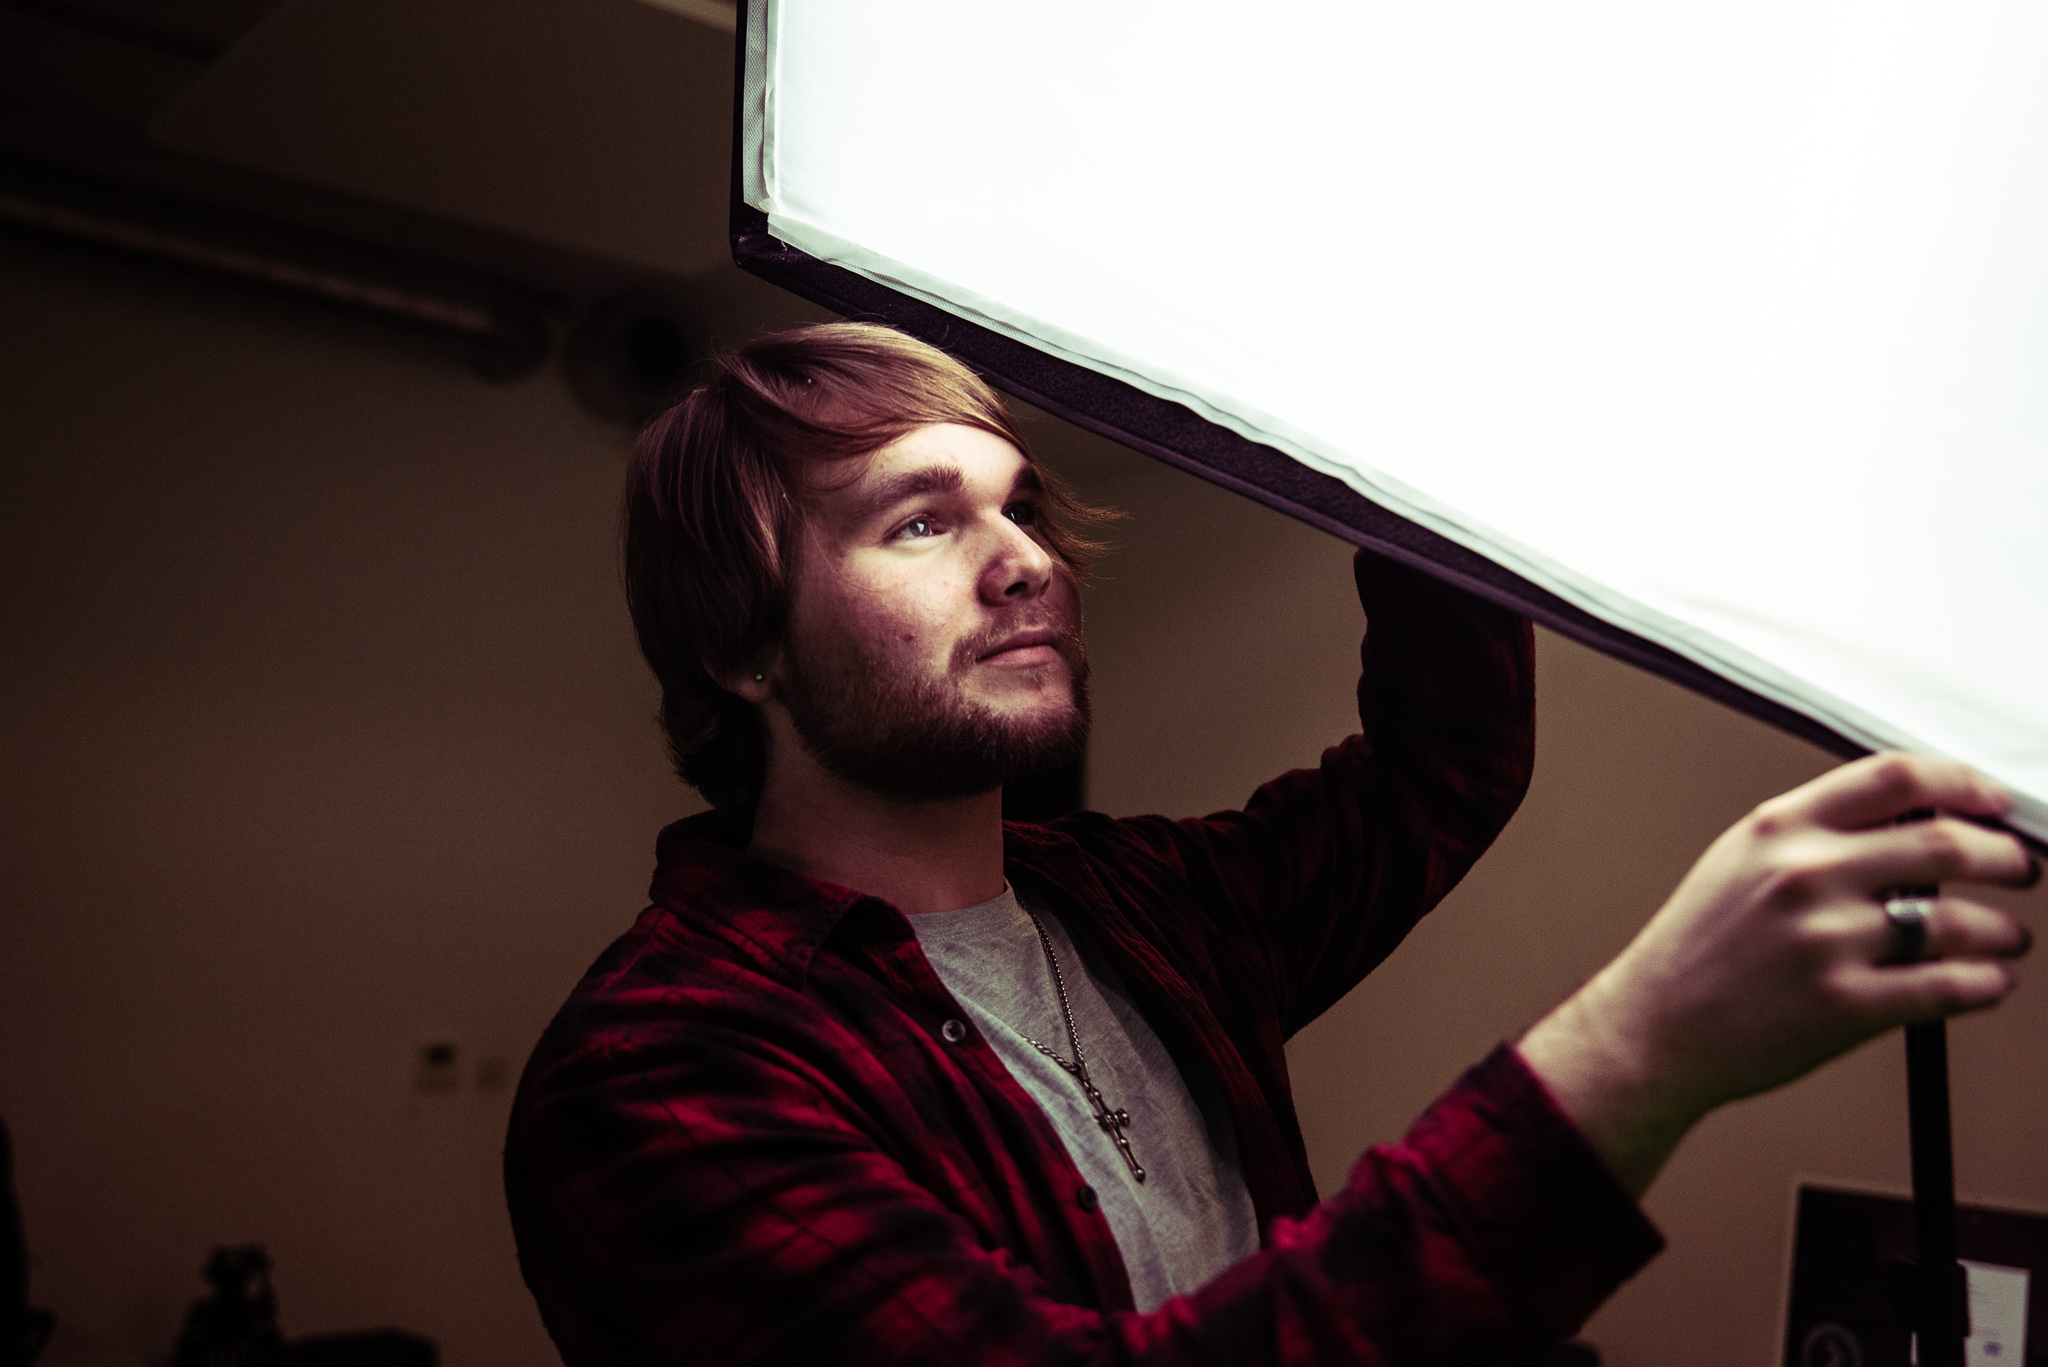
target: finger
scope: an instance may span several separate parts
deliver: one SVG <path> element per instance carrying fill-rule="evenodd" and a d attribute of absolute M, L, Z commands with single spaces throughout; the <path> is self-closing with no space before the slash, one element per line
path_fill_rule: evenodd
<path fill-rule="evenodd" d="M 2018 958 L 2029 951 L 2033 935 L 2006 911 L 1959 897 L 1935 898 L 1920 958 L 1927 960 L 1946 958 Z M 1899 948 L 1899 937 L 1882 906 L 1872 903 L 1869 916 L 1859 916 L 1851 940 L 1853 951 L 1861 960 L 1885 966 Z"/>
<path fill-rule="evenodd" d="M 1853 888 L 1874 893 L 1883 889 L 1961 880 L 2019 887 L 2029 886 L 2038 875 L 2031 855 L 2017 838 L 1950 816 L 1902 826 L 1889 826 L 1843 835 L 1835 871 Z"/>
<path fill-rule="evenodd" d="M 1819 824 L 1838 830 L 1857 830 L 1884 825 L 1909 812 L 1930 808 L 1986 817 L 2002 816 L 2011 807 L 2011 795 L 1988 779 L 1958 762 L 1904 752 L 1885 752 L 1836 769 L 1786 796 Z"/>
<path fill-rule="evenodd" d="M 1860 966 L 1845 971 L 1841 983 L 1845 994 L 1859 1001 L 1874 1027 L 1881 1028 L 1935 1019 L 1997 1005 L 2017 982 L 2012 969 L 1999 960 L 1953 958 L 1892 967 Z"/>

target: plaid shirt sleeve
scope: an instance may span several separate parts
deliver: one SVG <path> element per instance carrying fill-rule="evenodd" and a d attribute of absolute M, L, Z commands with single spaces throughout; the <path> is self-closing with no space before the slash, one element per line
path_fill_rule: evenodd
<path fill-rule="evenodd" d="M 1166 1364 L 1521 1363 L 1571 1330 L 1655 1249 L 1655 1235 L 1509 1050 L 1482 1063 L 1419 1121 L 1404 1143 L 1366 1153 L 1347 1186 L 1298 1220 L 1279 1220 L 1264 1251 L 1149 1314 L 1098 1308 L 1050 1254 L 1040 1266 L 978 1227 L 971 1208 L 982 1198 L 1080 1218 L 1067 1190 L 1046 1192 L 1025 1172 L 1012 1192 L 974 1192 L 982 1175 L 958 1162 L 951 1139 L 935 1131 L 925 1153 L 888 1116 L 890 1106 L 920 1107 L 871 1077 L 856 1101 L 839 1084 L 870 1066 L 866 1049 L 835 1062 L 816 1046 L 795 1057 L 756 1012 L 718 1021 L 715 1009 L 664 1044 L 600 1045 L 532 1082 L 508 1159 L 524 1269 L 568 1367 L 698 1363 L 947 1365 Z M 902 1084 L 913 1089 L 926 1067 L 906 1063 Z"/>
<path fill-rule="evenodd" d="M 1158 945 L 1185 945 L 1194 930 L 1219 969 L 1190 971 L 1191 978 L 1224 978 L 1233 995 L 1249 986 L 1269 998 L 1282 1039 L 1291 1036 L 1346 994 L 1454 887 L 1511 818 L 1530 782 L 1534 751 L 1533 635 L 1528 621 L 1393 561 L 1360 552 L 1354 571 L 1368 621 L 1358 693 L 1362 732 L 1326 751 L 1319 766 L 1290 772 L 1262 786 L 1241 809 L 1183 821 L 1157 817 L 1075 821 L 1075 834 L 1097 859 L 1118 868 L 1120 882 L 1153 885 L 1132 907 L 1141 934 Z"/>

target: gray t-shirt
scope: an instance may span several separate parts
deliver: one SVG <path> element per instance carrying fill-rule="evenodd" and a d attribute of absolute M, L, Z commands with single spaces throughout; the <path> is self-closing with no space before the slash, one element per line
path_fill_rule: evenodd
<path fill-rule="evenodd" d="M 1009 1070 L 1050 1119 L 1087 1183 L 1094 1189 L 1121 1252 L 1139 1311 L 1194 1289 L 1259 1248 L 1255 1213 L 1241 1170 L 1231 1123 L 1218 1105 L 1207 1119 L 1166 1050 L 1101 963 L 1087 963 L 1055 916 L 1034 896 L 1033 904 L 1054 946 L 1091 1079 L 1110 1108 L 1129 1112 L 1126 1137 L 1147 1178 L 1138 1184 L 1113 1139 L 1100 1127 L 1078 1081 L 1024 1038 L 1036 1039 L 1071 1061 L 1072 1050 L 1049 966 L 1031 918 L 1008 885 L 1001 896 L 977 906 L 908 918 L 930 963 Z"/>

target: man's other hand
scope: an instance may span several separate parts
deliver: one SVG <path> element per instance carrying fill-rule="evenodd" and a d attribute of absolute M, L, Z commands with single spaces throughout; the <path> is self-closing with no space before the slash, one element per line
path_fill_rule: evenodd
<path fill-rule="evenodd" d="M 1945 892 L 1935 901 L 1921 961 L 1893 964 L 1894 930 L 1881 904 L 1888 889 L 1965 881 L 2026 887 L 2041 871 L 2017 838 L 1972 823 L 2005 815 L 2012 799 L 1995 785 L 1961 764 L 1892 752 L 1849 764 L 1758 807 L 1713 843 L 1661 909 L 1618 957 L 1520 1040 L 1520 1053 L 1627 1186 L 1640 1195 L 1689 1127 L 1717 1105 L 1783 1084 L 1893 1026 L 1989 1007 L 2003 999 L 2016 981 L 2007 962 L 2025 953 L 2032 937 L 2004 911 Z M 1906 813 L 1934 810 L 1933 819 L 1897 825 Z"/>

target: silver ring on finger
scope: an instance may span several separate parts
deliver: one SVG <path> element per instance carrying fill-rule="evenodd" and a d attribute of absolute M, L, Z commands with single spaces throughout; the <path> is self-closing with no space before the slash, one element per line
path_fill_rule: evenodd
<path fill-rule="evenodd" d="M 1892 942 L 1891 951 L 1882 962 L 1890 964 L 1905 964 L 1919 962 L 1926 958 L 1929 925 L 1935 909 L 1935 901 L 1932 897 L 1904 895 L 1888 898 L 1881 905 L 1889 924 Z"/>

